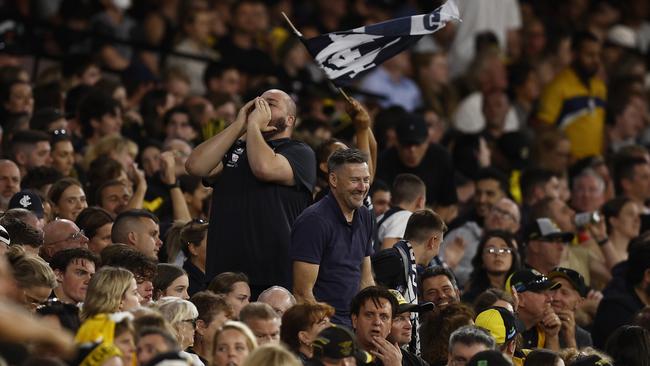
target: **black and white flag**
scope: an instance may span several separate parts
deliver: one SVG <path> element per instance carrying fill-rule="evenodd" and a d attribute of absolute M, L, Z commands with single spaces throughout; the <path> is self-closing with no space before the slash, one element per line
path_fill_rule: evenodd
<path fill-rule="evenodd" d="M 303 41 L 308 50 L 329 78 L 338 86 L 345 86 L 350 84 L 353 79 L 365 73 L 414 44 L 424 35 L 433 33 L 441 29 L 451 20 L 460 20 L 458 7 L 455 0 L 448 0 L 444 5 L 429 13 L 395 19 L 346 31 L 342 31 L 325 34 Z"/>

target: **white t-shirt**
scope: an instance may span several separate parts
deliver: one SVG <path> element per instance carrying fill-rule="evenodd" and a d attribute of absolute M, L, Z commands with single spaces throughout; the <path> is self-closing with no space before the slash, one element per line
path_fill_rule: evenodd
<path fill-rule="evenodd" d="M 477 133 L 483 130 L 486 124 L 484 116 L 482 112 L 482 93 L 478 92 L 474 92 L 462 100 L 457 109 L 453 117 L 453 126 L 462 133 Z M 504 130 L 507 132 L 515 131 L 519 129 L 519 123 L 515 109 L 511 106 L 507 112 Z"/>
<path fill-rule="evenodd" d="M 407 210 L 403 210 L 397 212 L 393 214 L 389 217 L 379 226 L 378 231 L 378 237 L 381 243 L 386 238 L 403 238 L 407 224 L 412 212 Z"/>

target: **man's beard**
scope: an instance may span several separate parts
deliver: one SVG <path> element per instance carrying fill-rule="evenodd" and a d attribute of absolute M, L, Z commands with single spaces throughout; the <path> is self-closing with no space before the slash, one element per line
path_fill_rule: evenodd
<path fill-rule="evenodd" d="M 268 125 L 270 127 L 274 127 L 277 129 L 276 130 L 265 132 L 262 133 L 265 140 L 267 140 L 275 136 L 280 133 L 284 132 L 287 128 L 287 117 L 278 117 L 276 118 L 271 120 Z"/>
<path fill-rule="evenodd" d="M 590 69 L 585 67 L 579 62 L 573 62 L 573 67 L 576 71 L 578 75 L 582 78 L 586 80 L 590 79 L 595 76 L 598 72 L 598 68 L 594 69 Z"/>

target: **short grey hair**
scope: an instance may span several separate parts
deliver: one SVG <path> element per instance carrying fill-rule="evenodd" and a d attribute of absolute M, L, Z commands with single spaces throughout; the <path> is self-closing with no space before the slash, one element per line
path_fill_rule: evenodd
<path fill-rule="evenodd" d="M 572 190 L 575 189 L 578 180 L 582 178 L 590 176 L 595 178 L 597 181 L 598 187 L 601 193 L 603 193 L 604 192 L 606 188 L 606 184 L 604 180 L 594 169 L 590 168 L 586 168 L 576 175 L 573 179 L 572 186 Z"/>
<path fill-rule="evenodd" d="M 496 341 L 487 331 L 474 325 L 467 325 L 459 328 L 450 334 L 449 343 L 449 352 L 451 352 L 453 347 L 457 342 L 469 346 L 476 344 L 484 344 L 489 350 L 496 350 Z"/>
<path fill-rule="evenodd" d="M 360 164 L 367 163 L 368 159 L 367 155 L 363 152 L 359 150 L 354 148 L 348 149 L 341 149 L 334 152 L 329 158 L 327 163 L 328 165 L 328 172 L 332 172 L 337 170 L 342 166 L 346 164 Z"/>
<path fill-rule="evenodd" d="M 293 294 L 288 290 L 284 287 L 275 285 L 270 287 L 262 292 L 258 297 L 257 301 L 266 303 L 266 297 L 270 296 L 271 293 L 275 291 L 279 291 L 283 293 L 289 298 L 292 305 L 294 305 L 297 303 L 295 298 Z"/>

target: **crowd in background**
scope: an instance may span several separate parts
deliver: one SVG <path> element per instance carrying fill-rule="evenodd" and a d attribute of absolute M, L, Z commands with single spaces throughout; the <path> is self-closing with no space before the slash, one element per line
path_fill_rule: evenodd
<path fill-rule="evenodd" d="M 453 22 L 362 76 L 342 93 L 333 87 L 282 16 L 283 12 L 306 38 L 434 10 L 442 1 L 348 0 L 15 0 L 0 5 L 0 365 L 278 365 L 605 365 L 650 366 L 650 3 L 645 0 L 457 0 L 462 22 Z"/>

